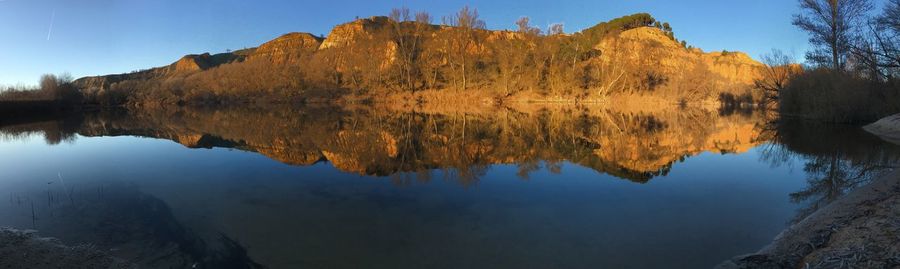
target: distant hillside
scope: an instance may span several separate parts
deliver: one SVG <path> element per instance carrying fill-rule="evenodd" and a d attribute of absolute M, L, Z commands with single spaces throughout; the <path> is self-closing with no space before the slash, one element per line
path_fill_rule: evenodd
<path fill-rule="evenodd" d="M 307 33 L 289 33 L 252 49 L 216 54 L 188 55 L 170 65 L 126 74 L 80 78 L 75 82 L 90 102 L 102 104 L 226 103 L 231 102 L 343 100 L 374 101 L 391 99 L 392 95 L 416 94 L 419 102 L 451 101 L 464 91 L 466 98 L 482 98 L 486 100 L 535 100 L 550 97 L 560 100 L 603 101 L 612 96 L 654 96 L 674 102 L 713 101 L 723 95 L 756 97 L 748 88 L 763 66 L 743 53 L 733 52 L 705 53 L 677 40 L 668 23 L 660 23 L 648 14 L 637 14 L 602 23 L 574 34 L 545 34 L 524 22 L 517 31 L 492 31 L 483 29 L 481 20 L 461 13 L 436 26 L 424 15 L 415 21 L 398 17 L 375 17 L 358 20 L 337 26 L 323 39 Z"/>

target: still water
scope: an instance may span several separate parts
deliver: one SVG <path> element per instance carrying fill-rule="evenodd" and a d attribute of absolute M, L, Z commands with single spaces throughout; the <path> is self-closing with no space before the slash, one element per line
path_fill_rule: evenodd
<path fill-rule="evenodd" d="M 33 229 L 71 245 L 91 244 L 147 268 L 565 268 L 710 268 L 732 256 L 757 251 L 793 222 L 884 172 L 900 158 L 900 149 L 850 126 L 825 126 L 799 122 L 772 127 L 757 113 L 730 113 L 697 109 L 616 111 L 603 109 L 550 108 L 524 112 L 508 109 L 471 113 L 402 112 L 368 108 L 312 108 L 265 109 L 159 109 L 0 120 L 0 226 Z"/>

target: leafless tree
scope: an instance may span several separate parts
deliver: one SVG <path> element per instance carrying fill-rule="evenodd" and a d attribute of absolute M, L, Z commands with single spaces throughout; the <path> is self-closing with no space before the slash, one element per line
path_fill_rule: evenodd
<path fill-rule="evenodd" d="M 516 22 L 517 28 L 518 26 L 517 32 L 528 35 L 536 36 L 541 34 L 541 29 L 530 25 L 530 18 L 526 16 L 524 16 L 519 19 Z"/>
<path fill-rule="evenodd" d="M 809 41 L 816 48 L 807 54 L 807 59 L 813 63 L 824 66 L 829 66 L 833 69 L 843 71 L 857 31 L 866 18 L 867 14 L 873 7 L 871 0 L 800 0 L 801 13 L 794 15 L 793 24 L 809 34 Z"/>
<path fill-rule="evenodd" d="M 561 23 L 555 23 L 551 25 L 550 25 L 548 33 L 548 35 L 552 36 L 556 35 L 560 35 L 564 34 L 564 25 Z"/>
<path fill-rule="evenodd" d="M 900 68 L 900 0 L 890 0 L 881 16 L 877 18 L 877 31 L 876 40 L 881 48 L 882 57 L 885 59 L 883 66 L 897 73 Z"/>
<path fill-rule="evenodd" d="M 451 55 L 451 64 L 460 67 L 461 83 L 461 88 L 464 90 L 468 88 L 468 79 L 469 67 L 473 65 L 470 50 L 479 43 L 479 39 L 477 35 L 478 31 L 486 28 L 485 22 L 480 19 L 477 9 L 471 9 L 467 6 L 458 11 L 455 15 L 443 18 L 443 23 L 455 28 L 451 30 L 456 34 L 450 40 L 451 46 L 451 50 L 455 55 Z"/>
<path fill-rule="evenodd" d="M 775 49 L 769 53 L 762 56 L 762 60 L 766 65 L 760 78 L 754 81 L 755 88 L 762 91 L 767 105 L 777 103 L 779 94 L 787 85 L 791 78 L 798 74 L 801 70 L 799 66 L 794 62 L 793 58 L 779 50 Z"/>

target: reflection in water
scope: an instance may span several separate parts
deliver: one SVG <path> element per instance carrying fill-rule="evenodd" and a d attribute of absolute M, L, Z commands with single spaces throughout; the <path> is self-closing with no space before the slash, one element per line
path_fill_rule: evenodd
<path fill-rule="evenodd" d="M 759 119 L 750 114 L 729 115 L 700 109 L 685 109 L 670 111 L 621 111 L 578 109 L 543 110 L 528 113 L 505 109 L 476 114 L 437 114 L 384 112 L 374 109 L 347 110 L 332 108 L 281 108 L 262 110 L 245 109 L 223 110 L 185 109 L 166 109 L 96 113 L 60 121 L 6 126 L 0 130 L 8 136 L 15 136 L 35 130 L 42 130 L 49 141 L 59 141 L 75 132 L 83 136 L 139 136 L 168 139 L 192 148 L 225 147 L 257 152 L 284 163 L 296 165 L 310 165 L 326 160 L 339 169 L 361 175 L 394 176 L 401 181 L 413 177 L 421 181 L 429 181 L 428 171 L 438 169 L 465 185 L 475 183 L 490 165 L 513 164 L 519 166 L 519 176 L 524 178 L 543 167 L 559 173 L 559 163 L 566 161 L 589 167 L 599 172 L 638 182 L 646 182 L 657 176 L 667 175 L 673 164 L 702 152 L 729 153 L 745 152 L 763 141 L 756 130 Z"/>
<path fill-rule="evenodd" d="M 111 254 L 142 267 L 151 268 L 259 268 L 260 266 L 251 260 L 243 247 L 223 234 L 206 236 L 195 233 L 178 222 L 165 202 L 139 191 L 135 186 L 124 183 L 110 183 L 94 185 L 67 185 L 61 175 L 58 179 L 47 183 L 44 190 L 35 187 L 10 194 L 8 205 L 1 206 L 7 222 L 12 222 L 20 227 L 39 230 L 43 234 L 52 236 L 73 244 L 88 244 L 104 250 L 110 250 Z"/>
<path fill-rule="evenodd" d="M 789 164 L 791 158 L 800 159 L 804 164 L 802 169 L 807 176 L 807 186 L 802 190 L 791 194 L 791 200 L 796 203 L 806 204 L 795 217 L 794 222 L 799 221 L 841 197 L 850 191 L 864 185 L 897 167 L 900 162 L 900 147 L 883 141 L 879 138 L 866 132 L 861 128 L 850 126 L 831 125 L 805 121 L 794 120 L 780 123 L 772 131 L 775 145 L 765 151 L 763 157 L 775 166 Z"/>
<path fill-rule="evenodd" d="M 65 142 L 73 143 L 76 138 L 75 135 L 79 128 L 83 120 L 82 115 L 78 114 L 68 114 L 66 115 L 40 115 L 31 118 L 18 116 L 12 118 L 0 117 L 0 141 L 10 141 L 21 140 L 31 135 L 39 134 L 43 135 L 45 140 L 48 145 L 56 145 Z"/>
<path fill-rule="evenodd" d="M 136 169 L 137 179 L 117 178 L 118 174 L 87 168 L 82 177 L 98 176 L 98 183 L 62 186 L 62 179 L 17 186 L 10 196 L 9 208 L 0 207 L 0 224 L 35 229 L 68 242 L 91 242 L 150 268 L 182 267 L 195 264 L 203 268 L 304 267 L 370 268 L 372 264 L 402 267 L 580 267 L 707 267 L 738 254 L 754 251 L 781 231 L 797 206 L 784 206 L 788 198 L 803 206 L 795 218 L 800 219 L 894 165 L 900 150 L 854 128 L 788 123 L 765 129 L 760 116 L 747 110 L 715 111 L 691 108 L 642 110 L 554 107 L 534 111 L 499 108 L 483 112 L 445 114 L 352 107 L 285 107 L 264 109 L 195 109 L 180 108 L 110 111 L 0 122 L 1 145 L 43 134 L 47 144 L 71 143 L 77 145 L 112 142 L 97 137 L 147 137 L 174 141 L 190 148 L 225 148 L 258 153 L 265 163 L 239 158 L 220 150 L 164 150 L 158 155 L 132 157 L 134 163 L 94 164 L 99 169 Z M 121 158 L 158 141 L 151 139 L 132 139 L 114 155 Z M 795 179 L 778 168 L 798 165 L 809 181 L 801 187 L 781 182 Z M 403 189 L 371 180 L 353 181 L 346 177 L 388 179 Z M 776 168 L 762 172 L 757 155 Z M 186 151 L 194 158 L 164 160 Z M 524 180 L 511 185 L 508 175 Z M 631 181 L 604 180 L 606 175 Z M 89 153 L 94 148 L 81 149 L 76 154 Z M 462 189 L 448 188 L 443 181 Z M 423 257 L 414 262 L 408 256 Z"/>

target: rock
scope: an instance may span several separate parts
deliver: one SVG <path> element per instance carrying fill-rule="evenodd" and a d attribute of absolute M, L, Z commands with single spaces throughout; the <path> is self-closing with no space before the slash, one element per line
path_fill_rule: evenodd
<path fill-rule="evenodd" d="M 900 144 L 900 113 L 892 116 L 887 117 L 864 127 L 865 130 L 882 138 L 892 143 L 896 144 Z"/>
<path fill-rule="evenodd" d="M 756 79 L 761 77 L 761 72 L 765 65 L 753 59 L 743 52 L 712 52 L 714 53 L 703 54 L 703 59 L 707 64 L 712 72 L 717 74 L 728 80 L 734 81 L 746 84 L 753 84 Z"/>
<path fill-rule="evenodd" d="M 684 47 L 661 30 L 653 27 L 639 27 L 608 37 L 595 46 L 596 50 L 602 51 L 601 61 L 628 62 L 654 62 L 650 65 L 659 67 L 663 72 L 674 77 L 682 76 L 692 70 L 703 69 L 720 76 L 723 81 L 749 85 L 761 76 L 761 72 L 765 65 L 740 52 L 722 52 L 704 53 L 698 49 L 689 49 Z"/>
<path fill-rule="evenodd" d="M 315 52 L 322 45 L 323 40 L 308 33 L 303 33 L 295 32 L 283 35 L 271 41 L 265 43 L 258 47 L 253 54 L 251 54 L 250 59 L 262 58 L 266 58 L 277 64 L 299 64 L 296 60 L 299 56 L 309 55 Z"/>
<path fill-rule="evenodd" d="M 211 55 L 208 53 L 197 55 L 187 55 L 183 57 L 175 63 L 171 65 L 170 69 L 177 73 L 199 71 L 208 69 L 211 65 L 209 60 Z"/>
<path fill-rule="evenodd" d="M 374 31 L 382 28 L 388 26 L 389 18 L 381 16 L 370 17 L 372 18 L 359 19 L 352 22 L 336 26 L 329 34 L 320 47 L 320 49 L 325 49 L 344 46 L 364 36 L 371 35 Z"/>
<path fill-rule="evenodd" d="M 89 246 L 76 246 L 72 247 L 64 245 L 56 239 L 38 237 L 36 231 L 26 231 L 7 228 L 0 228 L 0 268 L 21 268 L 44 269 L 69 268 L 74 269 L 98 269 L 107 268 L 111 269 L 128 268 L 137 268 L 136 266 Z"/>

